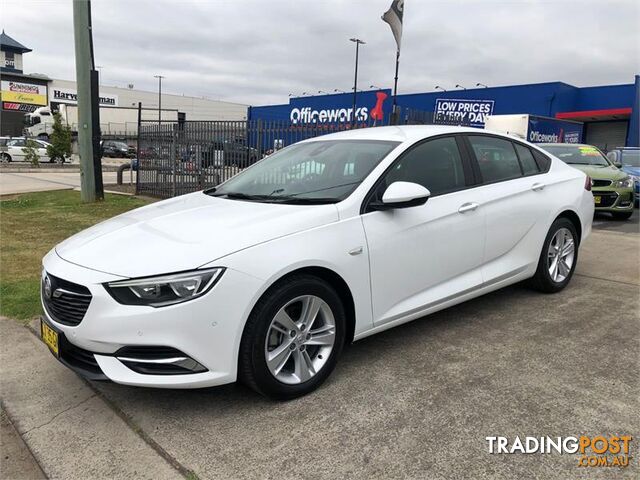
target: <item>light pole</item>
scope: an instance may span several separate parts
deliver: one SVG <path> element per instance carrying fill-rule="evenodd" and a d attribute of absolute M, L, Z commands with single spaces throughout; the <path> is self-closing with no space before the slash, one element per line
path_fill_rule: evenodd
<path fill-rule="evenodd" d="M 359 45 L 367 43 L 358 38 L 350 38 L 350 40 L 356 44 L 355 67 L 354 83 L 353 92 L 353 100 L 352 121 L 352 125 L 355 125 L 356 120 L 357 86 L 358 65 Z"/>
<path fill-rule="evenodd" d="M 161 125 L 161 89 L 162 79 L 166 77 L 159 75 L 154 75 L 154 78 L 157 78 L 159 86 L 158 91 L 158 106 L 159 104 L 158 111 L 158 117 L 159 125 Z"/>

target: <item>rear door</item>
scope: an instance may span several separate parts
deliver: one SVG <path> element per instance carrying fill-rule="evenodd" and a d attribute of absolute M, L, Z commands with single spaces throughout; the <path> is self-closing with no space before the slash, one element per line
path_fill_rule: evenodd
<path fill-rule="evenodd" d="M 26 145 L 25 139 L 18 138 L 16 139 L 12 139 L 7 142 L 7 152 L 10 156 L 13 161 L 23 161 L 25 156 L 23 149 Z"/>
<path fill-rule="evenodd" d="M 379 325 L 409 317 L 416 318 L 423 311 L 482 283 L 481 270 L 485 235 L 484 214 L 479 193 L 473 187 L 473 174 L 461 138 L 457 136 L 443 136 L 425 140 L 409 149 L 388 169 L 365 202 L 362 219 L 366 234 L 369 253 L 374 324 Z M 418 183 L 430 190 L 431 196 L 424 205 L 385 211 L 370 211 L 366 204 L 380 199 L 385 189 L 396 180 Z"/>
<path fill-rule="evenodd" d="M 547 177 L 543 165 L 539 165 L 532 150 L 527 145 L 497 136 L 476 134 L 466 136 L 470 151 L 475 161 L 474 167 L 482 185 L 479 189 L 482 196 L 483 207 L 486 217 L 486 232 L 483 273 L 484 283 L 491 283 L 517 275 L 538 261 L 540 250 L 546 231 L 546 220 L 550 213 L 552 200 L 548 194 L 547 185 Z"/>

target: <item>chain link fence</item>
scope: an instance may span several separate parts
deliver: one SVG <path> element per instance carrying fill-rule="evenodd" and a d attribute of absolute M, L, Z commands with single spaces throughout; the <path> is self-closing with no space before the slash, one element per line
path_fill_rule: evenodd
<path fill-rule="evenodd" d="M 357 122 L 353 125 L 346 123 L 321 124 L 317 123 L 293 124 L 289 121 L 250 120 L 246 121 L 209 121 L 161 122 L 142 121 L 138 135 L 138 165 L 136 194 L 167 198 L 215 186 L 225 181 L 242 170 L 275 151 L 302 140 L 340 131 L 384 125 L 373 120 Z M 401 109 L 398 124 L 433 124 L 433 113 L 407 109 Z"/>

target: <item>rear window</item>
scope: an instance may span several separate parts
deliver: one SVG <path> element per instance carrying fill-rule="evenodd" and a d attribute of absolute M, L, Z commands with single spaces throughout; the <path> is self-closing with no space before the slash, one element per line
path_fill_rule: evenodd
<path fill-rule="evenodd" d="M 625 166 L 636 167 L 640 167 L 640 150 L 622 150 L 621 155 L 621 163 Z"/>
<path fill-rule="evenodd" d="M 530 175 L 539 173 L 539 168 L 537 163 L 531 151 L 528 147 L 518 144 L 514 144 L 523 169 L 524 175 Z"/>
<path fill-rule="evenodd" d="M 476 157 L 484 183 L 491 183 L 521 177 L 522 173 L 517 155 L 513 145 L 510 141 L 494 137 L 484 136 L 468 136 L 469 140 Z"/>

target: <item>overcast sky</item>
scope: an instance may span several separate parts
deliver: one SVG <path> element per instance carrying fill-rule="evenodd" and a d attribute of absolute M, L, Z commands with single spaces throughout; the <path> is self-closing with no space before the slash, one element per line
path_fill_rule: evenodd
<path fill-rule="evenodd" d="M 130 82 L 138 89 L 156 91 L 155 74 L 164 74 L 163 91 L 254 104 L 287 103 L 289 93 L 349 90 L 353 84 L 354 46 L 348 39 L 356 35 L 367 42 L 360 50 L 359 88 L 392 86 L 396 45 L 388 25 L 379 18 L 392 0 L 92 0 L 95 60 L 102 68 L 102 84 L 125 87 Z M 470 88 L 478 82 L 493 86 L 562 80 L 578 86 L 629 83 L 640 70 L 640 2 L 636 0 L 562 0 L 546 1 L 502 0 L 405 0 L 404 34 L 400 70 L 399 93 L 432 91 L 436 84 L 452 90 L 457 83 Z M 71 0 L 0 0 L 0 23 L 5 32 L 34 51 L 24 56 L 24 73 L 43 73 L 54 78 L 75 79 Z"/>

